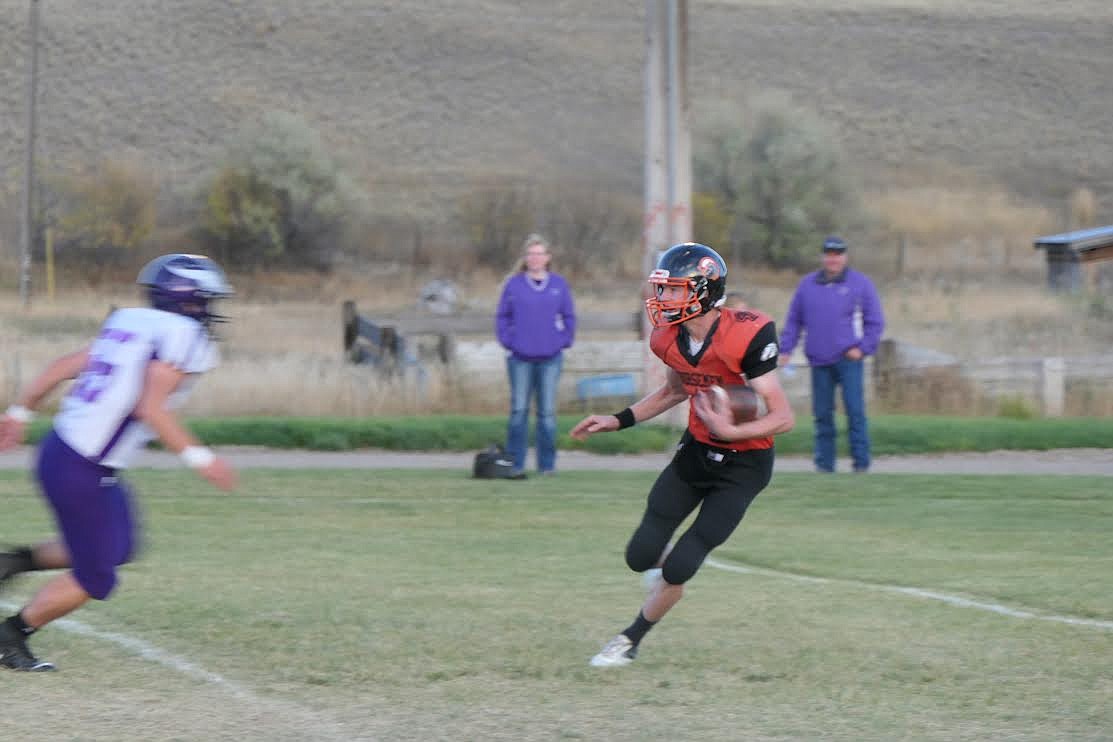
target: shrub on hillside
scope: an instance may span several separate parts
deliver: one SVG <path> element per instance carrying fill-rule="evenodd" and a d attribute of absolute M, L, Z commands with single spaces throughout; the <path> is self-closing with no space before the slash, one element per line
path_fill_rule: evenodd
<path fill-rule="evenodd" d="M 693 193 L 692 201 L 694 241 L 728 252 L 730 245 L 734 222 L 733 209 L 731 205 L 724 203 L 722 195 L 703 191 Z"/>
<path fill-rule="evenodd" d="M 227 265 L 253 268 L 277 264 L 323 269 L 328 267 L 350 237 L 348 226 L 365 212 L 366 196 L 342 170 L 326 148 L 318 133 L 298 116 L 286 113 L 269 113 L 258 124 L 245 129 L 230 145 L 215 175 L 204 188 L 199 239 L 209 253 Z"/>
<path fill-rule="evenodd" d="M 481 265 L 500 271 L 510 269 L 518 256 L 522 240 L 535 229 L 533 220 L 534 208 L 532 194 L 527 184 L 517 181 L 505 181 L 491 180 L 480 184 L 473 190 L 462 197 L 458 204 L 458 218 L 468 241 L 472 246 L 476 261 Z"/>
<path fill-rule="evenodd" d="M 516 181 L 488 181 L 459 201 L 458 217 L 479 264 L 502 271 L 512 268 L 519 258 L 522 241 L 530 232 L 540 232 L 550 241 L 557 256 L 557 271 L 574 275 L 594 266 L 623 266 L 622 253 L 633 235 L 640 234 L 641 207 L 627 196 L 580 183 L 566 182 L 537 185 Z"/>
<path fill-rule="evenodd" d="M 613 272 L 627 263 L 620 258 L 632 241 L 639 258 L 641 246 L 636 242 L 641 233 L 642 206 L 640 198 L 584 184 L 565 182 L 545 186 L 540 190 L 535 218 L 539 229 L 552 240 L 560 258 L 561 270 L 573 274 L 603 265 Z"/>
<path fill-rule="evenodd" d="M 756 100 L 747 115 L 732 113 L 709 118 L 708 130 L 698 135 L 694 168 L 697 190 L 716 196 L 733 223 L 729 244 L 735 260 L 760 260 L 776 267 L 803 267 L 813 265 L 817 246 L 825 233 L 842 231 L 859 221 L 858 197 L 844 170 L 841 152 L 834 137 L 818 120 L 775 96 Z"/>
<path fill-rule="evenodd" d="M 101 259 L 107 254 L 133 251 L 149 238 L 155 228 L 157 211 L 156 201 L 158 188 L 154 178 L 132 165 L 104 160 L 86 173 L 71 175 L 53 175 L 44 179 L 45 185 L 41 200 L 41 227 L 53 227 L 55 234 L 55 246 L 60 250 L 98 250 L 94 258 Z"/>

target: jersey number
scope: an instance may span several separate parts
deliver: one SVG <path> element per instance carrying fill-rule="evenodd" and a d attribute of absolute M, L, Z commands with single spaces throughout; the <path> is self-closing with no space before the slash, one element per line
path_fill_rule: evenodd
<path fill-rule="evenodd" d="M 70 395 L 87 403 L 95 402 L 102 392 L 109 386 L 115 366 L 96 358 L 91 358 L 82 372 L 77 382 L 71 391 Z"/>

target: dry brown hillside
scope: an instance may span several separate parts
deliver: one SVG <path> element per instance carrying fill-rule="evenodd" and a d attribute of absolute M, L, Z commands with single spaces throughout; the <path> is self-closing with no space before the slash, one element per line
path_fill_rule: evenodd
<path fill-rule="evenodd" d="M 316 124 L 362 179 L 381 193 L 405 189 L 435 196 L 489 173 L 529 173 L 607 183 L 638 191 L 641 176 L 643 3 L 638 0 L 234 0 L 42 0 L 39 158 L 44 168 L 74 165 L 107 156 L 137 159 L 157 170 L 168 184 L 188 184 L 243 121 L 269 108 L 297 111 Z M 926 173 L 961 168 L 1003 183 L 1008 191 L 1058 209 L 1071 188 L 1088 185 L 1096 193 L 1099 214 L 1113 210 L 1113 7 L 1105 0 L 813 0 L 757 1 L 691 0 L 691 108 L 696 119 L 719 100 L 743 100 L 752 93 L 780 89 L 833 124 L 871 185 L 906 184 Z M 19 191 L 23 152 L 27 0 L 0 0 L 0 180 L 9 222 Z"/>

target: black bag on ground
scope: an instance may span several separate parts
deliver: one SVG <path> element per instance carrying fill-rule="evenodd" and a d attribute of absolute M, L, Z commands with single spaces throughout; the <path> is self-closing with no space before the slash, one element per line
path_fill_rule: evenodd
<path fill-rule="evenodd" d="M 513 461 L 509 459 L 501 445 L 494 443 L 475 455 L 473 469 L 473 478 L 488 479 L 511 478 L 513 471 Z"/>

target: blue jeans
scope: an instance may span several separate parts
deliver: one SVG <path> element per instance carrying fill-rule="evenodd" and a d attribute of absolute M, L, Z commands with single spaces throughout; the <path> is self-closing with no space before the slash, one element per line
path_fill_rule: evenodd
<path fill-rule="evenodd" d="M 842 398 L 848 421 L 848 435 L 853 466 L 856 471 L 868 470 L 871 463 L 870 443 L 863 390 L 863 360 L 854 361 L 844 358 L 834 364 L 825 366 L 812 366 L 811 371 L 812 400 L 815 434 L 814 460 L 817 470 L 830 472 L 835 470 L 836 458 L 836 429 L 834 417 L 835 403 L 835 386 L 842 386 Z"/>
<path fill-rule="evenodd" d="M 530 400 L 535 397 L 537 418 L 536 433 L 537 463 L 540 472 L 552 471 L 555 467 L 557 426 L 556 413 L 556 400 L 558 384 L 563 362 L 563 354 L 559 353 L 553 357 L 543 361 L 525 361 L 508 356 L 507 367 L 511 390 L 511 410 L 508 424 L 506 449 L 513 461 L 515 472 L 524 470 L 528 445 L 528 432 Z"/>

